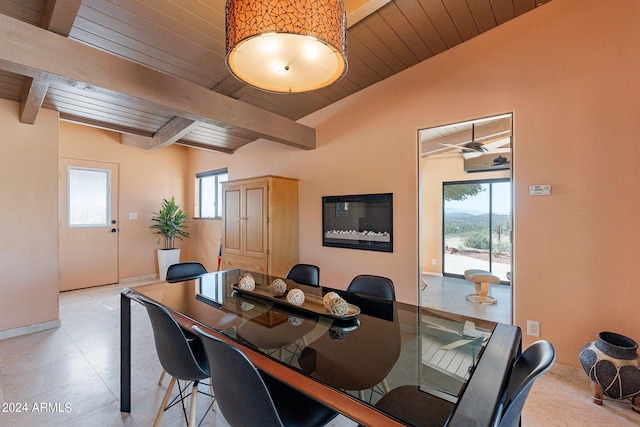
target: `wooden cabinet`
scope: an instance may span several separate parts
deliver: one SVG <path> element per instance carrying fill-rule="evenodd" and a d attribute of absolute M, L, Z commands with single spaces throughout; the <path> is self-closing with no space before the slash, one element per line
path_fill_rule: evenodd
<path fill-rule="evenodd" d="M 298 180 L 272 176 L 266 176 L 242 180 L 223 182 L 222 254 L 222 269 L 238 268 L 265 274 L 284 277 L 292 266 L 298 262 Z"/>

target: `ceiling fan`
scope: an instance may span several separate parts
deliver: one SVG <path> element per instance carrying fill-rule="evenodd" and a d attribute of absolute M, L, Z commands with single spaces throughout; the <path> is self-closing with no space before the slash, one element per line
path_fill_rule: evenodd
<path fill-rule="evenodd" d="M 485 154 L 488 150 L 482 143 L 475 140 L 475 123 L 471 123 L 471 128 L 472 132 L 471 141 L 469 142 L 459 144 L 455 144 L 440 143 L 444 146 L 453 148 L 460 149 L 462 154 L 463 158 L 468 159 L 475 158 Z"/>
<path fill-rule="evenodd" d="M 504 145 L 510 144 L 510 140 L 509 136 L 502 135 L 504 132 L 490 135 L 481 139 L 485 140 L 484 143 L 475 139 L 475 124 L 472 123 L 472 132 L 471 141 L 457 144 L 440 143 L 442 146 L 459 149 L 461 154 L 464 159 L 470 159 L 479 157 L 486 154 L 510 153 L 510 148 Z"/>
<path fill-rule="evenodd" d="M 501 155 L 499 155 L 499 156 L 493 159 L 493 166 L 501 166 L 510 164 L 510 160 L 505 157 Z"/>

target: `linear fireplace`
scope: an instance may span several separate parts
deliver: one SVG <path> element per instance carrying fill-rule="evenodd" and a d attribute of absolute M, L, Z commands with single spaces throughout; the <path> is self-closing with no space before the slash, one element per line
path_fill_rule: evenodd
<path fill-rule="evenodd" d="M 372 194 L 337 196 L 323 196 L 323 246 L 357 249 L 389 252 L 393 252 L 393 211 L 392 192 L 382 194 Z"/>

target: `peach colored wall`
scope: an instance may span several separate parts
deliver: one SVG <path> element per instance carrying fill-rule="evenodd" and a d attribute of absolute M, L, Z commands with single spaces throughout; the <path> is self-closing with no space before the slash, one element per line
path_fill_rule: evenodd
<path fill-rule="evenodd" d="M 443 182 L 501 178 L 510 178 L 510 171 L 501 171 L 466 174 L 463 169 L 463 160 L 459 157 L 432 157 L 422 159 L 420 163 L 421 169 L 421 210 L 421 242 L 420 246 L 421 254 L 421 271 L 436 274 L 442 274 L 442 186 Z M 432 265 L 432 259 L 436 259 L 436 265 Z"/>
<path fill-rule="evenodd" d="M 57 222 L 58 218 L 57 191 L 58 113 L 48 110 L 41 110 L 34 125 L 23 124 L 19 122 L 20 103 L 0 99 L 0 128 L 2 132 L 2 141 L 0 145 L 0 157 L 3 161 L 0 170 L 0 191 L 3 203 L 0 212 L 0 234 L 2 242 L 0 246 L 0 270 L 2 277 L 0 288 L 0 330 L 4 330 L 58 320 L 58 249 Z"/>
<path fill-rule="evenodd" d="M 192 150 L 193 171 L 229 166 L 232 179 L 269 173 L 300 178 L 300 261 L 319 264 L 322 284 L 343 287 L 358 273 L 382 274 L 394 279 L 400 300 L 416 303 L 418 292 L 418 189 L 417 130 L 507 112 L 514 112 L 514 259 L 515 324 L 523 326 L 527 319 L 540 320 L 542 338 L 548 339 L 558 348 L 558 362 L 575 365 L 581 344 L 594 339 L 599 331 L 612 330 L 640 340 L 640 335 L 634 315 L 640 301 L 640 287 L 635 284 L 639 230 L 636 217 L 640 206 L 637 187 L 640 152 L 635 145 L 640 136 L 640 58 L 637 54 L 640 38 L 637 28 L 640 2 L 633 0 L 606 2 L 595 0 L 556 0 L 305 118 L 302 122 L 317 128 L 317 149 L 305 152 L 262 141 L 244 147 L 231 156 Z M 394 195 L 394 254 L 321 247 L 320 205 L 322 195 L 392 191 Z M 552 197 L 528 197 L 528 185 L 553 184 Z M 525 346 L 534 338 L 525 337 Z"/>
<path fill-rule="evenodd" d="M 124 279 L 157 274 L 157 258 L 156 253 L 158 236 L 150 229 L 152 212 L 158 211 L 164 198 L 175 196 L 177 202 L 183 206 L 190 217 L 192 212 L 191 207 L 185 203 L 187 191 L 187 149 L 178 145 L 152 152 L 122 145 L 119 141 L 119 134 L 103 130 L 65 122 L 60 122 L 60 157 L 65 157 L 118 163 L 120 176 L 118 216 L 119 230 L 119 279 Z M 187 260 L 190 256 L 187 240 L 183 242 L 178 241 L 177 247 L 185 247 L 180 259 Z M 137 220 L 129 220 L 129 213 L 137 213 Z"/>
<path fill-rule="evenodd" d="M 202 263 L 208 271 L 218 271 L 218 257 L 221 241 L 221 228 L 219 219 L 196 219 L 193 223 L 194 232 L 192 237 L 189 242 L 191 249 L 191 260 L 196 260 Z"/>
<path fill-rule="evenodd" d="M 194 173 L 228 166 L 230 179 L 236 179 L 271 174 L 301 179 L 299 185 L 300 245 L 299 258 L 300 262 L 316 264 L 321 268 L 320 284 L 344 289 L 355 275 L 365 273 L 385 275 L 398 283 L 415 283 L 417 279 L 416 261 L 416 240 L 414 232 L 406 226 L 403 219 L 402 206 L 407 204 L 407 198 L 412 198 L 416 195 L 400 191 L 397 186 L 399 182 L 386 179 L 393 171 L 391 165 L 385 163 L 383 156 L 373 163 L 369 157 L 361 154 L 369 151 L 367 147 L 350 145 L 342 146 L 336 144 L 310 151 L 303 151 L 267 141 L 258 141 L 242 148 L 232 155 L 220 154 L 192 149 L 190 165 Z M 327 195 L 393 192 L 394 191 L 394 215 L 398 218 L 394 225 L 394 254 L 322 247 L 321 197 Z M 410 271 L 399 271 L 396 260 L 406 257 L 414 257 Z M 398 290 L 405 293 L 404 300 L 416 301 L 416 290 L 405 286 Z M 412 153 L 403 159 L 410 164 L 418 162 Z M 376 178 L 370 172 L 376 169 L 388 169 Z M 405 186 L 416 186 L 416 182 L 407 182 Z M 363 157 L 368 159 L 363 164 L 357 160 Z M 411 179 L 415 180 L 415 171 Z"/>

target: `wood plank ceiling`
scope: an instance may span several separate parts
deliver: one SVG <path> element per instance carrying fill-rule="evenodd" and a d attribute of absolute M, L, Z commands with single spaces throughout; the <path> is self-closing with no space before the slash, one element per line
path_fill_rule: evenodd
<path fill-rule="evenodd" d="M 346 0 L 349 21 L 348 40 L 348 72 L 343 79 L 330 87 L 306 94 L 272 94 L 248 87 L 231 76 L 225 65 L 224 0 L 0 0 L 0 39 L 7 39 L 0 46 L 0 98 L 21 102 L 21 122 L 33 124 L 41 107 L 59 111 L 62 119 L 121 132 L 121 142 L 147 149 L 157 149 L 173 143 L 231 153 L 238 148 L 261 137 L 306 149 L 315 148 L 315 132 L 294 121 L 536 8 L 550 0 L 373 0 L 360 7 L 352 0 Z M 139 90 L 146 78 L 152 87 Z M 53 56 L 49 62 L 38 59 L 47 55 Z M 82 50 L 82 60 L 72 58 Z M 47 33 L 68 37 L 63 39 Z"/>

